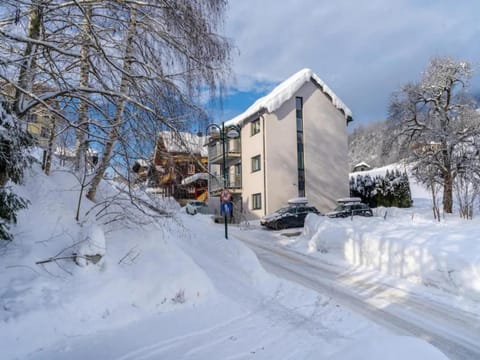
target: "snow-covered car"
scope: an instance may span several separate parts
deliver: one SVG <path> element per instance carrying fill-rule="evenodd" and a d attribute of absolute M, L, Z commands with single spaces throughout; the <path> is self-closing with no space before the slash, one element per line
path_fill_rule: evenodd
<path fill-rule="evenodd" d="M 306 198 L 298 198 L 289 200 L 289 205 L 263 217 L 260 221 L 261 225 L 272 229 L 279 230 L 291 227 L 303 227 L 306 217 L 309 213 L 320 214 L 316 208 L 312 206 L 308 206 Z"/>
<path fill-rule="evenodd" d="M 193 200 L 195 201 L 189 201 L 186 206 L 186 210 L 187 214 L 194 215 L 198 213 L 205 213 L 207 208 L 207 206 L 205 202 L 203 201 Z"/>
<path fill-rule="evenodd" d="M 373 212 L 368 205 L 360 202 L 340 202 L 338 206 L 336 207 L 334 211 L 324 214 L 331 218 L 342 218 L 349 217 L 355 215 L 369 217 L 373 216 Z"/>

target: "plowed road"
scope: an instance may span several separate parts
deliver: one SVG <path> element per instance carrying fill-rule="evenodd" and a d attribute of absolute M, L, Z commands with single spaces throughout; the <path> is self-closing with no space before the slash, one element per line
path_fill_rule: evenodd
<path fill-rule="evenodd" d="M 254 251 L 266 270 L 278 276 L 303 285 L 320 293 L 331 296 L 344 306 L 399 334 L 417 336 L 429 342 L 442 351 L 452 360 L 480 360 L 480 314 L 473 314 L 455 308 L 411 292 L 382 283 L 370 281 L 360 274 L 352 274 L 339 267 L 323 263 L 319 260 L 292 251 L 275 245 L 273 236 L 272 243 L 253 240 L 254 232 L 246 231 L 234 231 L 234 237 L 242 241 Z"/>

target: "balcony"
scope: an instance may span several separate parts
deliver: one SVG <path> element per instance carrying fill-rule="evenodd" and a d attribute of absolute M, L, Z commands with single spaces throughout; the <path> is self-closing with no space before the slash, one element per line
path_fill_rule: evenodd
<path fill-rule="evenodd" d="M 227 178 L 226 186 L 234 193 L 239 192 L 241 191 L 242 185 L 241 181 L 241 177 L 242 176 L 238 175 L 236 176 Z M 224 186 L 223 184 L 224 182 L 223 177 L 214 176 L 210 176 L 210 193 L 218 193 L 222 190 Z"/>
<path fill-rule="evenodd" d="M 227 162 L 234 159 L 239 159 L 241 156 L 241 152 L 240 139 L 229 139 L 226 144 L 226 150 L 225 157 Z M 212 164 L 222 164 L 223 160 L 223 153 L 222 142 L 218 141 L 212 146 L 208 146 L 209 156 L 209 162 Z"/>

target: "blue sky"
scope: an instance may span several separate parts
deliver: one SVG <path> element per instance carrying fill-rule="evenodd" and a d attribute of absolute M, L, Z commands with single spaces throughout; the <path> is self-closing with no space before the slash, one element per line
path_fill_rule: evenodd
<path fill-rule="evenodd" d="M 367 1 L 339 0 L 334 1 L 314 0 L 230 0 L 223 33 L 234 42 L 235 49 L 233 56 L 233 73 L 228 82 L 228 92 L 223 102 L 223 107 L 212 111 L 213 118 L 217 121 L 228 120 L 244 110 L 259 97 L 264 95 L 279 83 L 302 68 L 310 68 L 322 78 L 353 112 L 356 125 L 386 118 L 389 96 L 405 82 L 417 80 L 433 56 L 449 56 L 471 62 L 476 72 L 470 88 L 473 93 L 480 94 L 480 23 L 480 0 L 371 0 Z"/>

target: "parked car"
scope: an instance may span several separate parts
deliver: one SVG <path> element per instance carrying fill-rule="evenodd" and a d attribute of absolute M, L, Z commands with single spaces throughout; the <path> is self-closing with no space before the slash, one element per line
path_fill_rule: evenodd
<path fill-rule="evenodd" d="M 186 210 L 187 214 L 194 215 L 198 213 L 206 213 L 207 208 L 207 204 L 203 201 L 193 200 L 194 201 L 189 201 L 186 206 Z"/>
<path fill-rule="evenodd" d="M 292 227 L 303 227 L 305 220 L 306 216 L 310 213 L 319 214 L 319 212 L 316 208 L 312 206 L 308 206 L 306 199 L 302 198 L 294 199 L 289 201 L 289 205 L 263 217 L 260 222 L 262 225 L 272 229 L 279 230 Z"/>
<path fill-rule="evenodd" d="M 369 206 L 365 204 L 360 202 L 355 201 L 353 202 L 339 202 L 339 204 L 334 211 L 324 214 L 331 218 L 342 218 L 349 217 L 354 215 L 370 217 L 373 216 L 373 213 Z"/>

